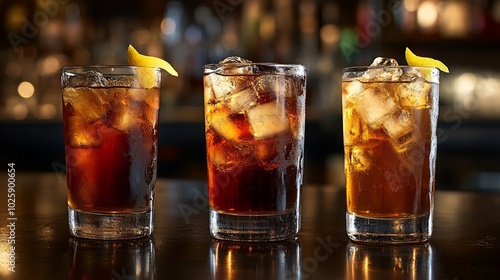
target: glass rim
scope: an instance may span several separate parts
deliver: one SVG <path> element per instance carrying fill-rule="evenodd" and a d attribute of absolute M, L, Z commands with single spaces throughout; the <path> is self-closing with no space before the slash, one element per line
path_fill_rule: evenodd
<path fill-rule="evenodd" d="M 122 69 L 152 69 L 156 71 L 161 71 L 161 68 L 157 67 L 146 67 L 142 66 L 124 65 L 71 65 L 69 66 L 65 66 L 61 68 L 61 72 L 71 72 L 76 70 L 80 70 L 89 69 L 87 70 L 96 69 L 115 69 L 113 68 Z"/>
<path fill-rule="evenodd" d="M 247 63 L 209 63 L 204 65 L 203 67 L 204 69 L 209 68 L 224 66 L 240 67 L 249 66 L 258 66 L 277 67 L 300 67 L 304 68 L 305 71 L 306 67 L 304 64 L 291 64 L 283 63 L 263 62 L 249 62 Z"/>
<path fill-rule="evenodd" d="M 352 66 L 346 67 L 342 69 L 342 72 L 354 72 L 365 71 L 369 69 L 382 69 L 386 68 L 401 69 L 430 69 L 430 70 L 434 69 L 438 71 L 440 70 L 436 67 L 428 66 L 415 66 L 403 65 L 400 65 L 396 66 Z"/>

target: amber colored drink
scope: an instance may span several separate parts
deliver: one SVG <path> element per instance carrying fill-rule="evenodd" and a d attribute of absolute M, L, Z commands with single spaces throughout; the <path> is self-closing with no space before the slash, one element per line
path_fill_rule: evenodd
<path fill-rule="evenodd" d="M 220 70 L 206 71 L 204 76 L 205 96 L 205 115 L 209 197 L 211 209 L 217 215 L 243 218 L 249 215 L 259 215 L 264 218 L 268 216 L 287 215 L 297 210 L 300 187 L 302 183 L 302 171 L 304 131 L 305 75 L 297 75 L 294 71 L 275 73 L 271 66 L 261 65 L 254 69 L 248 64 L 221 64 Z M 224 237 L 218 236 L 222 239 L 238 239 L 235 237 Z M 255 237 L 249 238 L 270 238 L 265 236 Z M 235 233 L 239 229 L 230 229 Z"/>
<path fill-rule="evenodd" d="M 63 113 L 65 138 L 66 165 L 68 189 L 68 205 L 70 213 L 70 228 L 82 218 L 76 219 L 77 215 L 99 217 L 98 221 L 90 219 L 95 225 L 84 224 L 73 228 L 73 235 L 84 237 L 110 239 L 132 238 L 143 233 L 132 233 L 142 227 L 138 225 L 128 236 L 119 236 L 128 234 L 126 229 L 119 229 L 123 224 L 117 221 L 114 225 L 108 219 L 108 236 L 84 236 L 91 233 L 92 226 L 99 227 L 104 226 L 99 219 L 106 216 L 114 217 L 118 220 L 147 215 L 146 220 L 151 219 L 154 195 L 154 189 L 156 177 L 159 97 L 159 87 L 142 88 L 133 71 L 127 75 L 114 73 L 108 77 L 99 72 L 108 69 L 87 69 L 68 76 L 63 84 Z M 152 225 L 147 225 L 145 231 L 152 231 Z M 96 228 L 95 234 L 100 234 Z"/>
<path fill-rule="evenodd" d="M 434 186 L 431 177 L 434 171 L 430 169 L 432 135 L 430 130 L 431 126 L 432 108 L 431 103 L 420 106 L 407 106 L 401 107 L 400 115 L 395 115 L 394 126 L 398 126 L 406 121 L 414 126 L 410 130 L 402 132 L 395 140 L 385 133 L 383 127 L 372 129 L 367 125 L 366 126 L 354 107 L 345 107 L 344 122 L 346 126 L 345 140 L 347 144 L 345 149 L 346 167 L 346 182 L 348 193 L 348 211 L 372 217 L 402 217 L 430 213 L 430 193 Z M 367 88 L 371 88 L 375 91 L 383 91 L 389 94 L 396 94 L 399 87 L 405 87 L 404 83 L 389 83 L 371 82 L 363 84 Z M 437 89 L 438 84 L 430 85 L 428 90 Z M 344 82 L 343 89 L 347 88 L 351 82 Z M 429 97 L 433 95 L 428 91 Z"/>
<path fill-rule="evenodd" d="M 436 129 L 438 109 L 438 80 L 423 77 L 422 73 L 430 73 L 431 69 L 421 72 L 404 68 L 395 68 L 396 77 L 389 80 L 382 80 L 375 71 L 372 76 L 359 74 L 344 75 L 342 83 L 345 166 L 348 222 L 348 234 L 359 235 L 367 228 L 366 224 L 354 226 L 354 222 L 360 220 L 369 224 L 375 224 L 379 221 L 388 222 L 411 223 L 412 219 L 427 219 L 432 213 L 434 188 L 436 149 Z M 396 243 L 413 242 L 405 235 L 410 233 L 406 231 L 389 233 L 383 230 L 373 233 L 371 241 Z M 377 235 L 383 236 L 385 234 L 396 236 L 387 240 L 377 239 Z M 428 227 L 422 224 L 422 228 Z"/>

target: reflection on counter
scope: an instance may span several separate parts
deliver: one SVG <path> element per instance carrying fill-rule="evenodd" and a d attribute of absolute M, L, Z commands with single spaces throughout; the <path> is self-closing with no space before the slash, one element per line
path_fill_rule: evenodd
<path fill-rule="evenodd" d="M 229 242 L 223 241 L 213 240 L 210 252 L 210 258 L 212 277 L 211 279 L 301 279 L 300 270 L 300 263 L 301 257 L 300 244 L 297 242 L 278 242 L 256 243 Z"/>
<path fill-rule="evenodd" d="M 430 244 L 403 246 L 379 246 L 361 245 L 349 242 L 346 250 L 347 258 L 346 271 L 346 279 L 409 279 L 413 280 L 424 279 L 434 279 L 433 266 L 434 260 L 433 249 Z"/>
<path fill-rule="evenodd" d="M 155 249 L 154 240 L 151 238 L 126 241 L 102 241 L 74 238 L 70 238 L 70 244 L 71 254 L 70 267 L 68 279 L 75 280 L 82 279 L 139 279 L 137 280 L 155 279 Z"/>

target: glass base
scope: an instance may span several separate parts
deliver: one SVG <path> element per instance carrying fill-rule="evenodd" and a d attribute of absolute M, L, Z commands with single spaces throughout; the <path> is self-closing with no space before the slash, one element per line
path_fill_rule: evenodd
<path fill-rule="evenodd" d="M 108 240 L 133 239 L 149 236 L 152 234 L 154 224 L 152 211 L 145 212 L 120 214 L 116 213 L 94 213 L 75 210 L 68 207 L 69 223 L 70 234 L 73 236 L 82 238 Z"/>
<path fill-rule="evenodd" d="M 300 212 L 295 209 L 285 213 L 275 214 L 244 215 L 240 214 L 234 214 L 219 212 L 210 207 L 210 232 L 213 237 L 217 239 L 233 241 L 254 242 L 292 240 L 297 238 L 300 228 Z"/>
<path fill-rule="evenodd" d="M 346 213 L 346 222 L 347 234 L 350 239 L 355 242 L 387 244 L 415 244 L 427 242 L 430 238 L 432 234 L 432 214 L 428 214 L 411 218 L 370 218 L 356 215 L 350 213 Z"/>

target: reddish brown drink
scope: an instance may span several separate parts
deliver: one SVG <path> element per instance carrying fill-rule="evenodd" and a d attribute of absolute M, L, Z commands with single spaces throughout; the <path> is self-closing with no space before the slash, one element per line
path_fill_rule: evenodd
<path fill-rule="evenodd" d="M 140 69 L 158 78 L 156 84 L 151 87 L 145 88 L 134 67 L 79 67 L 63 69 L 63 116 L 64 122 L 70 230 L 74 236 L 103 239 L 122 239 L 139 237 L 152 234 L 152 216 L 154 193 L 154 186 L 156 178 L 159 95 L 159 71 L 151 68 Z"/>
<path fill-rule="evenodd" d="M 239 130 L 241 140 L 235 143 L 223 138 L 215 129 L 209 128 L 206 133 L 207 143 L 210 202 L 213 208 L 221 211 L 235 213 L 267 213 L 285 212 L 295 206 L 299 184 L 297 171 L 301 162 L 295 150 L 299 150 L 298 141 L 289 130 L 278 134 L 269 139 L 258 140 L 253 137 L 244 114 L 236 113 L 229 113 L 228 117 Z M 288 108 L 290 118 L 296 118 L 296 109 Z M 288 104 L 297 104 L 296 100 L 290 99 Z"/>
<path fill-rule="evenodd" d="M 83 211 L 124 213 L 129 212 L 144 211 L 151 206 L 152 200 L 151 195 L 156 175 L 157 135 L 157 121 L 159 89 L 135 89 L 115 87 L 108 88 L 68 87 L 63 89 L 65 130 L 65 143 L 67 168 L 68 192 L 68 199 L 70 207 Z M 105 107 L 103 116 L 96 120 L 86 120 L 93 108 L 92 106 Z M 80 105 L 82 112 L 87 112 L 85 117 L 72 106 L 72 98 L 80 98 L 79 102 L 88 102 L 86 108 Z M 136 100 L 130 95 L 143 96 L 149 98 L 144 100 Z M 105 105 L 93 103 L 102 100 L 102 96 L 106 96 Z"/>
<path fill-rule="evenodd" d="M 242 219 L 251 215 L 261 215 L 265 217 L 288 214 L 297 212 L 302 173 L 304 131 L 305 75 L 301 66 L 301 75 L 294 69 L 276 72 L 272 65 L 262 64 L 251 64 L 245 60 L 235 62 L 206 66 L 204 79 L 205 93 L 205 114 L 209 194 L 211 209 L 216 216 L 211 221 L 217 221 L 222 214 L 228 220 L 225 224 L 235 223 L 233 216 L 238 216 Z M 240 237 L 218 235 L 217 230 L 239 232 L 239 228 L 222 229 L 214 224 L 212 233 L 216 238 L 239 240 Z M 263 237 L 245 237 L 258 239 Z"/>

